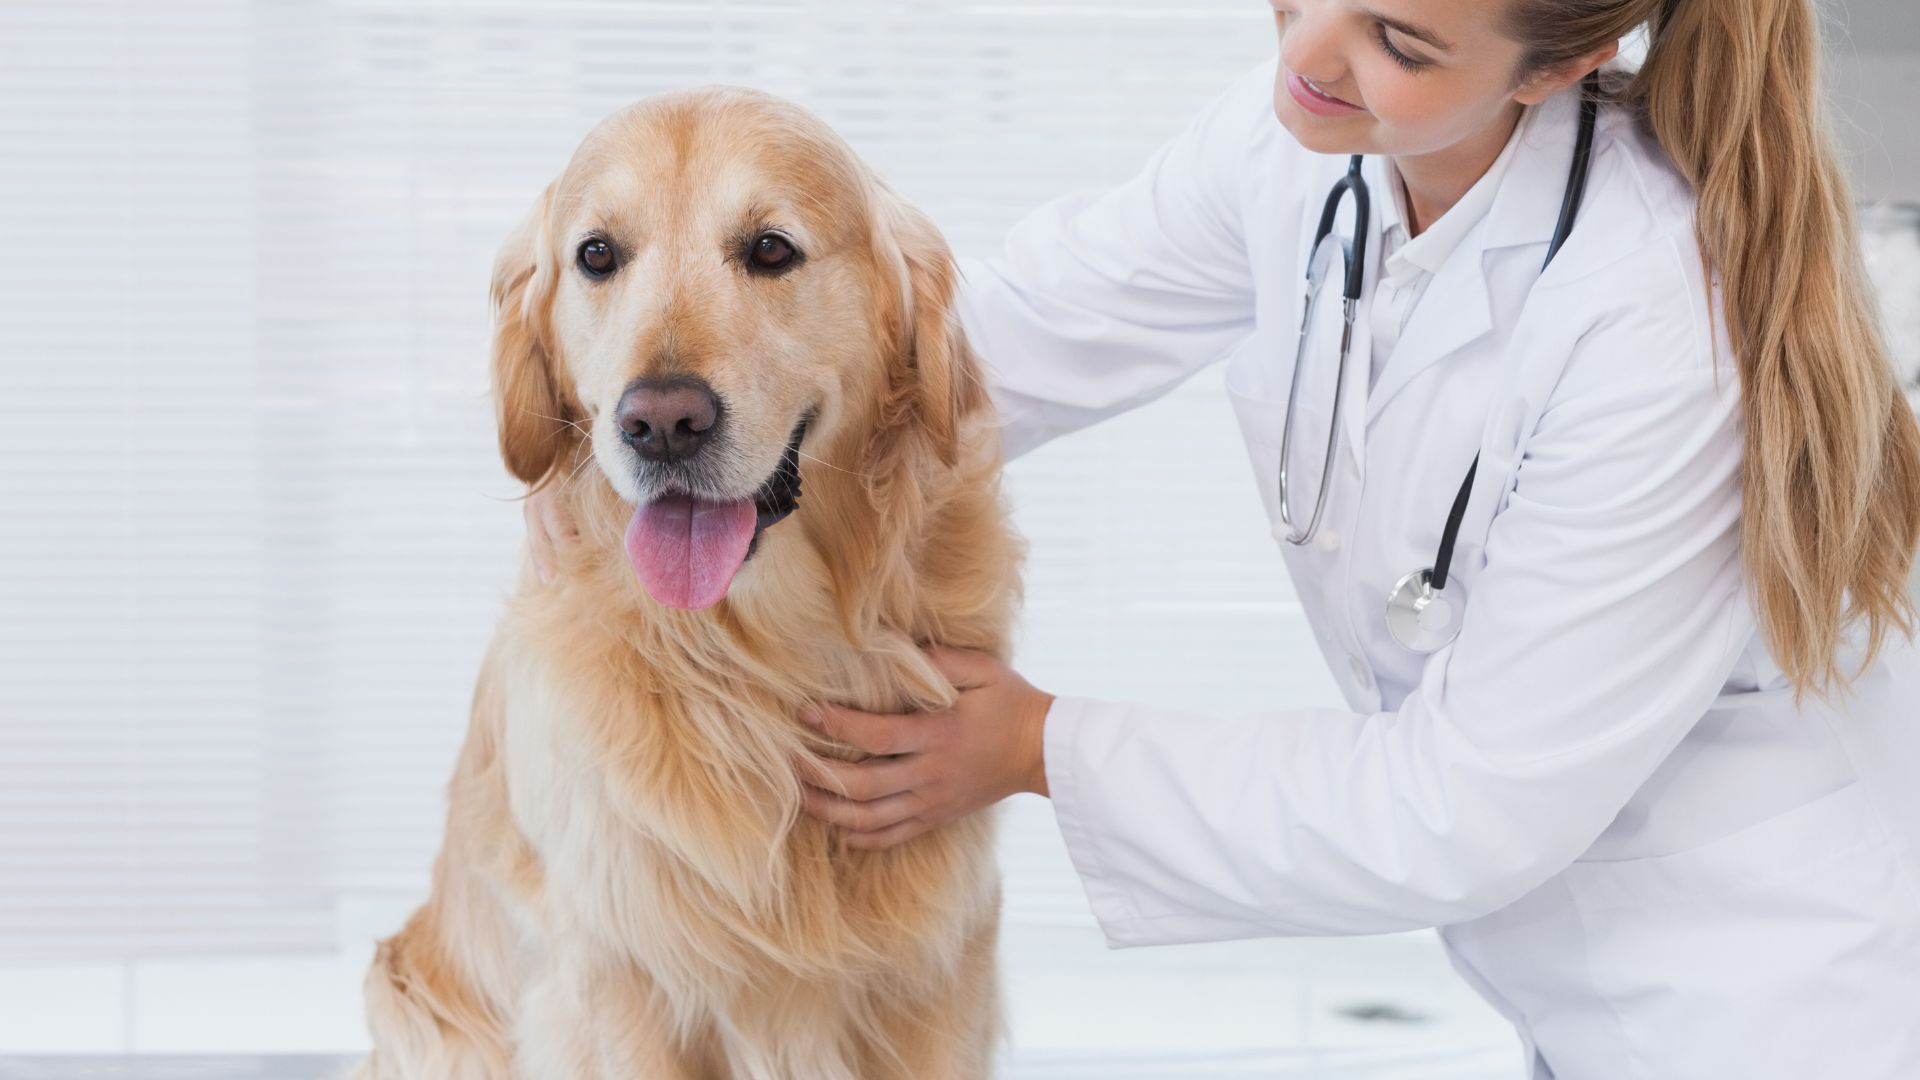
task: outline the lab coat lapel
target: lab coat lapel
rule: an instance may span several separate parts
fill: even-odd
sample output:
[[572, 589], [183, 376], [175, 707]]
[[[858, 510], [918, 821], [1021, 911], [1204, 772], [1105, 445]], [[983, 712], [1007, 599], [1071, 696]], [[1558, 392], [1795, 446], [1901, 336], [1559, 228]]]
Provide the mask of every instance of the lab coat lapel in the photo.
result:
[[1367, 401], [1367, 420], [1370, 424], [1388, 402], [1420, 373], [1484, 335], [1492, 327], [1481, 243], [1485, 228], [1477, 228], [1443, 264], [1426, 287]]
[[1527, 125], [1485, 219], [1456, 249], [1428, 284], [1367, 402], [1367, 420], [1370, 424], [1403, 389], [1428, 368], [1467, 347], [1492, 329], [1492, 313], [1488, 285], [1489, 279], [1512, 280], [1509, 274], [1495, 272], [1494, 261], [1518, 257], [1534, 259], [1536, 268], [1553, 231], [1577, 134], [1578, 85], [1541, 104]]

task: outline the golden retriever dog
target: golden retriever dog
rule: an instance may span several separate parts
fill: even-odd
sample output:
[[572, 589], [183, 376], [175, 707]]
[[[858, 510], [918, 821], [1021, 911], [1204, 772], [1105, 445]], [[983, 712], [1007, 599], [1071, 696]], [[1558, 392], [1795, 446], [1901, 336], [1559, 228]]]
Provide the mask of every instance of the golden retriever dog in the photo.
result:
[[955, 266], [941, 236], [811, 113], [757, 91], [712, 87], [647, 99], [599, 123], [499, 253], [492, 282], [499, 445], [510, 472], [531, 486], [552, 485], [581, 532], [544, 585], [526, 562], [480, 673], [429, 899], [378, 951], [365, 985], [374, 1049], [361, 1078], [758, 1078], [792, 1080], [984, 1077], [1000, 1031], [995, 968], [999, 891], [989, 815], [976, 815], [886, 850], [852, 850], [802, 808], [797, 760], [807, 751], [857, 757], [796, 719], [801, 704], [818, 699], [889, 712], [944, 709], [958, 695], [919, 647], [935, 642], [1008, 657], [1021, 553], [999, 490], [1000, 443], [978, 368], [951, 311]]

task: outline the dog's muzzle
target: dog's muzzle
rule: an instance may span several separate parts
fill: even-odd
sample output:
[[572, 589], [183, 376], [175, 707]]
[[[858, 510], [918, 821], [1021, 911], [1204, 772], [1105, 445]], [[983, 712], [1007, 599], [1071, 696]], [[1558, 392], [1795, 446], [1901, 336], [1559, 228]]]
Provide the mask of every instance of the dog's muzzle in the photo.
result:
[[[693, 493], [671, 480], [638, 505], [625, 533], [625, 549], [637, 576], [654, 600], [673, 608], [700, 610], [715, 604], [725, 595], [735, 575], [755, 550], [763, 532], [796, 511], [801, 491], [799, 465], [800, 447], [814, 414], [810, 409], [796, 424], [774, 470], [750, 496], [716, 499]], [[656, 467], [679, 471], [700, 467], [698, 445], [688, 455], [696, 460], [673, 460], [673, 453], [663, 450]], [[718, 422], [717, 412], [694, 432], [703, 441]], [[648, 433], [673, 427], [648, 420], [641, 426]]]

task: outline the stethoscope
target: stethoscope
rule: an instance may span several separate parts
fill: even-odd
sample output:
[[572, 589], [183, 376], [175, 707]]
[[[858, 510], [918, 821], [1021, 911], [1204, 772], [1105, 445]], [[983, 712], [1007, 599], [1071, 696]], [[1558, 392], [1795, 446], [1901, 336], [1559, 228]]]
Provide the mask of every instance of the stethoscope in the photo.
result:
[[[1330, 191], [1317, 227], [1306, 274], [1305, 302], [1283, 426], [1278, 478], [1280, 515], [1290, 543], [1303, 546], [1316, 534], [1324, 508], [1333, 466], [1354, 323], [1365, 275], [1365, 234], [1370, 218], [1370, 193], [1361, 173], [1362, 155], [1351, 156], [1347, 172]], [[1336, 252], [1344, 266], [1342, 326], [1326, 454], [1314, 509], [1303, 530], [1295, 525], [1291, 508], [1288, 472], [1296, 401], [1316, 297]], [[1479, 459], [1477, 453], [1450, 508], [1432, 567], [1413, 570], [1400, 579], [1387, 598], [1386, 623], [1390, 635], [1402, 646], [1419, 654], [1433, 652], [1453, 641], [1460, 631], [1462, 608], [1443, 595], [1456, 539], [1472, 489]], [[1571, 230], [1588, 176], [1599, 94], [1596, 77], [1589, 75], [1585, 82], [1575, 152], [1558, 219], [1543, 266], [1550, 264]], [[1342, 200], [1350, 191], [1354, 195], [1357, 248], [1332, 232]]]

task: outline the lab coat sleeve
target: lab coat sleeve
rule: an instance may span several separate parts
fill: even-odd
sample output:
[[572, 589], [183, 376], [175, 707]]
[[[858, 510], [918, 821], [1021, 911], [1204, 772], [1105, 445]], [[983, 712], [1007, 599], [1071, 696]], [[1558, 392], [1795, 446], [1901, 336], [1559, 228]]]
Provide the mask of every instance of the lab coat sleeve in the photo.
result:
[[1506, 507], [1494, 518], [1459, 637], [1426, 664], [1422, 682], [1394, 712], [1305, 709], [1228, 717], [1063, 696], [1052, 706], [1044, 730], [1045, 767], [1059, 824], [1109, 945], [1124, 946], [1276, 935], [1379, 933], [1457, 923], [1500, 909], [1560, 872], [1588, 848], [1714, 700], [1754, 629], [1737, 553], [1741, 436], [1737, 380], [1730, 369], [1714, 370], [1695, 319], [1681, 309], [1588, 331], [1529, 437]]
[[1152, 400], [1227, 352], [1253, 329], [1254, 284], [1241, 225], [1241, 190], [1253, 145], [1279, 126], [1271, 108], [1272, 62], [1246, 72], [1175, 137], [1158, 148], [1138, 174], [1114, 188], [1063, 195], [1033, 211], [1010, 230], [1002, 254], [989, 258], [961, 258], [956, 310], [985, 371], [989, 392], [999, 415], [1004, 456], [1008, 461], [1045, 441]]

